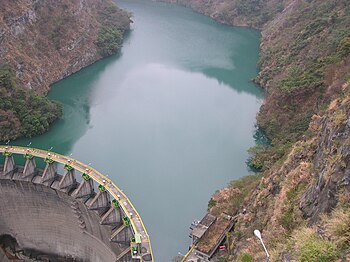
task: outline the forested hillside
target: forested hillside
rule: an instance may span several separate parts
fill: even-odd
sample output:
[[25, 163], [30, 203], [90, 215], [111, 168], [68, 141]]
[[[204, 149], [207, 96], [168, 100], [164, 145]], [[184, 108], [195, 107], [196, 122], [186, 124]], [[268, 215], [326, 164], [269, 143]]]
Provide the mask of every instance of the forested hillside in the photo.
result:
[[45, 96], [51, 84], [106, 56], [110, 55], [118, 51], [122, 44], [123, 34], [129, 29], [130, 21], [130, 14], [120, 9], [110, 0], [76, 0], [72, 1], [64, 0], [35, 1], [23, 0], [16, 1], [4, 0], [0, 6], [0, 121], [0, 141], [17, 138], [21, 136], [32, 136], [46, 132], [49, 126], [60, 114], [61, 110], [57, 103], [50, 102]]

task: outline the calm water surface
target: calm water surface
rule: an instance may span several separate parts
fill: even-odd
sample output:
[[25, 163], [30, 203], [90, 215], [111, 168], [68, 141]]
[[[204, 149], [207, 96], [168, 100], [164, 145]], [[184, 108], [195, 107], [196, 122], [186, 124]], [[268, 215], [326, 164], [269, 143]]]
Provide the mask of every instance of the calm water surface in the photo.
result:
[[249, 81], [257, 74], [256, 65], [258, 57], [259, 34], [251, 30], [220, 25], [205, 17], [182, 7], [142, 0], [118, 1], [119, 5], [133, 13], [133, 29], [127, 38], [121, 53], [97, 63], [54, 85], [49, 96], [64, 103], [64, 118], [57, 121], [49, 132], [36, 138], [16, 141], [15, 143], [25, 145], [32, 140], [32, 146], [47, 149], [53, 146], [53, 151], [68, 155], [87, 163], [91, 162], [93, 167], [106, 174], [116, 182], [132, 200], [142, 217], [151, 237], [156, 261], [169, 261], [180, 252], [185, 254], [189, 243], [189, 226], [192, 220], [203, 216], [210, 196], [218, 189], [225, 186], [231, 180], [248, 174], [245, 162], [248, 156], [246, 150], [254, 144], [253, 134], [256, 113], [261, 103], [262, 92]]

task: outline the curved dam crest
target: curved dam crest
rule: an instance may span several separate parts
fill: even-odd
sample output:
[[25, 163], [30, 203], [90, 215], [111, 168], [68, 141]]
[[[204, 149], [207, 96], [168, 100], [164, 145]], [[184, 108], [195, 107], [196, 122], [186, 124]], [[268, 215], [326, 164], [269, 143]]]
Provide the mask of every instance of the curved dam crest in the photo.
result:
[[[44, 253], [64, 258], [73, 260], [92, 261], [137, 261], [153, 261], [152, 249], [148, 234], [140, 216], [128, 197], [108, 178], [88, 165], [69, 157], [48, 151], [26, 147], [8, 146], [0, 146], [0, 150], [4, 159], [3, 165], [0, 165], [0, 192], [2, 201], [0, 207], [1, 213], [7, 216], [0, 216], [1, 224], [0, 237], [9, 236], [17, 243], [18, 247], [12, 247], [12, 251], [24, 249], [29, 253]], [[13, 154], [25, 156], [25, 162], [24, 167], [20, 167], [15, 161]], [[46, 164], [43, 170], [37, 169], [36, 158], [41, 158]], [[62, 176], [58, 172], [58, 163], [65, 170]], [[76, 172], [80, 172], [82, 178], [79, 184]], [[25, 222], [29, 216], [30, 226]], [[13, 201], [19, 201], [18, 205]], [[80, 240], [86, 238], [86, 241]]]
[[[109, 177], [128, 195], [142, 217], [151, 239], [155, 261], [169, 261], [179, 253], [186, 253], [190, 241], [188, 228], [193, 219], [202, 217], [206, 210], [207, 202], [216, 190], [223, 187], [232, 180], [249, 174], [245, 163], [248, 157], [247, 149], [254, 145], [255, 117], [263, 99], [263, 92], [250, 82], [257, 74], [256, 66], [259, 53], [259, 33], [253, 30], [224, 26], [182, 7], [149, 1], [134, 0], [126, 1], [116, 1], [119, 6], [133, 13], [134, 24], [132, 30], [126, 39], [121, 53], [101, 61], [53, 85], [48, 97], [62, 102], [64, 106], [64, 117], [56, 122], [48, 133], [31, 139], [21, 139], [10, 144], [26, 145], [32, 142], [33, 147], [47, 149], [53, 147], [53, 151], [67, 155], [91, 165]], [[19, 164], [23, 159], [15, 159]]]

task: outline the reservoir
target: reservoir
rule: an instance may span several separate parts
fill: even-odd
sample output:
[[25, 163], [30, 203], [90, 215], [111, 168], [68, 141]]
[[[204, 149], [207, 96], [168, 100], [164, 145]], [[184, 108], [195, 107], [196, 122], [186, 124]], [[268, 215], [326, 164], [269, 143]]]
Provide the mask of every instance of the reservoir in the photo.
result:
[[132, 31], [127, 35], [120, 53], [96, 63], [53, 85], [48, 97], [62, 102], [64, 109], [64, 116], [54, 124], [48, 133], [31, 139], [18, 140], [11, 144], [27, 145], [30, 141], [32, 147], [47, 149], [53, 147], [52, 151], [68, 155], [92, 166], [112, 179], [128, 196], [141, 215], [151, 238], [155, 262], [167, 262], [180, 253], [186, 253], [189, 243], [189, 226], [194, 219], [199, 219], [205, 214], [208, 200], [215, 191], [225, 186], [231, 181], [249, 173], [246, 163], [248, 156], [247, 149], [254, 145], [255, 118], [264, 94], [250, 82], [257, 74], [256, 66], [259, 53], [259, 33], [250, 29], [236, 28], [221, 25], [204, 16], [182, 7], [142, 0], [117, 1], [119, 6], [133, 13]]

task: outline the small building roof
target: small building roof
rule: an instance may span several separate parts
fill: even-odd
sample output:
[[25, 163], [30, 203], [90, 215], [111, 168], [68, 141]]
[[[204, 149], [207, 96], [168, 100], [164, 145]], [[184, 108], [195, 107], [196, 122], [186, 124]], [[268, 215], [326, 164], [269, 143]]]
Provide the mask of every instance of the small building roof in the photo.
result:
[[208, 213], [207, 213], [195, 228], [192, 230], [191, 235], [197, 238], [199, 238], [203, 237], [203, 236], [211, 225], [215, 222], [216, 218], [216, 217]]
[[200, 222], [200, 224], [205, 226], [209, 228], [215, 221], [216, 219], [216, 217], [208, 213], [207, 213]]
[[217, 218], [215, 222], [212, 225], [207, 231], [207, 234], [204, 235], [202, 239], [200, 239], [197, 245], [196, 249], [201, 252], [209, 255], [210, 256], [213, 251], [214, 251], [224, 238], [226, 234], [233, 226], [234, 222], [232, 218], [225, 215], [221, 215], [221, 216]]
[[198, 226], [193, 229], [191, 234], [193, 234], [191, 235], [197, 238], [201, 238], [204, 235], [208, 228], [209, 227], [202, 226], [204, 225], [199, 224]]

